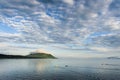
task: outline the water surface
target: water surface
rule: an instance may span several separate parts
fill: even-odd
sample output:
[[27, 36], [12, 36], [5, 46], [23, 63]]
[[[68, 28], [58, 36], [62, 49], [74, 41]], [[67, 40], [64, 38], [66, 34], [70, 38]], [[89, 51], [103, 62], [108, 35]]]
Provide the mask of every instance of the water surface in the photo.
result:
[[0, 80], [120, 80], [120, 60], [114, 59], [0, 59]]

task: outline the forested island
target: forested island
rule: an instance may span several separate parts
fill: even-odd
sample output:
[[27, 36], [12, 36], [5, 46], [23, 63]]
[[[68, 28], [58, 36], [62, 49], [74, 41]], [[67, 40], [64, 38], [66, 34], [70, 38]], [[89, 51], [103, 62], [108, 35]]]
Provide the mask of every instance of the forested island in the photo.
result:
[[56, 57], [52, 56], [54, 55], [43, 53], [33, 52], [28, 55], [22, 56], [24, 55], [12, 55], [0, 54], [0, 59], [48, 59], [46, 58], [50, 59], [48, 58], [52, 59], [56, 59]]

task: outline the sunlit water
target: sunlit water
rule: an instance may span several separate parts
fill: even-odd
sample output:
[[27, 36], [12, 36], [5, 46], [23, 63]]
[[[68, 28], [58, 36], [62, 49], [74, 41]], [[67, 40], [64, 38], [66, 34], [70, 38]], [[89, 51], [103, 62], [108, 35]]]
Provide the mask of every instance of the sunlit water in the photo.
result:
[[0, 59], [0, 80], [120, 80], [120, 60], [114, 59]]

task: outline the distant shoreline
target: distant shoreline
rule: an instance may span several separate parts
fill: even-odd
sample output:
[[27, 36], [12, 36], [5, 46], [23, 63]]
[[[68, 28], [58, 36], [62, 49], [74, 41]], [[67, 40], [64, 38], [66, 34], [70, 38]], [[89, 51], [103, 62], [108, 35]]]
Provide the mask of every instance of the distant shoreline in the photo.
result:
[[109, 59], [120, 59], [119, 57], [106, 57]]

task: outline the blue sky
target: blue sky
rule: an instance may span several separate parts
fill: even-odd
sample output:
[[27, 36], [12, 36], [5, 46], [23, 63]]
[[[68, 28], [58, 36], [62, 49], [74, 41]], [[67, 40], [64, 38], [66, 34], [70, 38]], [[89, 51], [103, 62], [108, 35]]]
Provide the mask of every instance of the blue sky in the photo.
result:
[[24, 55], [29, 53], [38, 49], [43, 51], [43, 50], [55, 55], [59, 57], [99, 57], [116, 56], [120, 56], [120, 5], [120, 1], [118, 0], [0, 0], [0, 53], [7, 54], [19, 54]]

